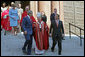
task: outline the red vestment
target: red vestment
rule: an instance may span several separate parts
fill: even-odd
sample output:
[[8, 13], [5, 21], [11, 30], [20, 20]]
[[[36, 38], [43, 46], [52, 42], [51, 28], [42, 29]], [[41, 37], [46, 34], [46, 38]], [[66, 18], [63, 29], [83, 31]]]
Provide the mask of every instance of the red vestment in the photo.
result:
[[30, 19], [32, 19], [32, 23], [37, 21], [35, 19], [33, 16], [30, 16]]
[[38, 22], [35, 23], [35, 27], [33, 31], [34, 31], [34, 37], [36, 44], [36, 45], [39, 50], [43, 50], [43, 49], [47, 50], [49, 47], [49, 43], [48, 34], [48, 30], [49, 30], [46, 24], [42, 21], [41, 22], [41, 28], [40, 30], [40, 26]]
[[[2, 16], [1, 16], [1, 25], [2, 25], [2, 29], [5, 29], [7, 32], [8, 30], [12, 30], [12, 27], [10, 26], [9, 16], [6, 15], [9, 15], [9, 10], [5, 10], [4, 12], [2, 12]], [[6, 16], [6, 17], [5, 16]], [[5, 18], [4, 17], [5, 17]]]
[[44, 28], [45, 26], [44, 35], [44, 42], [45, 46], [44, 44], [44, 48], [46, 51], [49, 47], [49, 32], [48, 34], [49, 30], [49, 29], [46, 23], [44, 21]]
[[30, 18], [32, 21], [32, 27], [34, 27], [34, 23], [36, 22], [35, 18], [32, 16], [30, 16]]
[[22, 22], [22, 21], [25, 16], [27, 16], [27, 11], [24, 11], [22, 14], [22, 15], [20, 22], [20, 26]]

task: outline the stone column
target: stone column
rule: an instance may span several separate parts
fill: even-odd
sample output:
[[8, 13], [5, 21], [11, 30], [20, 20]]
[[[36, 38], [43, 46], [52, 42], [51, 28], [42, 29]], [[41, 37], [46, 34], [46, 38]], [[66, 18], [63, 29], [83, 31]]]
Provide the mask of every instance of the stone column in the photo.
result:
[[60, 18], [64, 23], [64, 12], [63, 5], [63, 1], [60, 1], [59, 3], [59, 7], [60, 11], [59, 9], [60, 16]]
[[37, 21], [36, 13], [37, 15], [38, 9], [38, 1], [30, 1], [30, 10], [34, 11], [33, 12], [33, 15]]
[[51, 3], [52, 7], [50, 8], [52, 8], [52, 12], [54, 12], [54, 8], [57, 8], [57, 12], [60, 16], [60, 18], [63, 22], [64, 20], [64, 16], [63, 5], [63, 1], [52, 1]]
[[47, 23], [49, 27], [50, 25], [50, 20], [51, 8], [51, 1], [39, 1], [39, 9], [40, 13], [42, 11], [44, 11], [47, 17]]

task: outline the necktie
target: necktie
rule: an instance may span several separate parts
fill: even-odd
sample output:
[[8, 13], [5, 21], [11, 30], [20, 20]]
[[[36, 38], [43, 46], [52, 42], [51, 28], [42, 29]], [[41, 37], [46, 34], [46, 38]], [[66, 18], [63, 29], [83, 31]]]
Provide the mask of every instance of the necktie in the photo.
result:
[[57, 28], [58, 26], [58, 21], [56, 21], [57, 23]]

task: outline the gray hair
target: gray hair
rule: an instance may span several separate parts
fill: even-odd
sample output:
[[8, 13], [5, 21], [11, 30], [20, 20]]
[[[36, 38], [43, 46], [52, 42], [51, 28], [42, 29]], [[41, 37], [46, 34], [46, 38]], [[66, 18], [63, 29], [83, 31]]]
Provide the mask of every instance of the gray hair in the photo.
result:
[[28, 7], [30, 6], [27, 6], [26, 5], [25, 10], [30, 8]]

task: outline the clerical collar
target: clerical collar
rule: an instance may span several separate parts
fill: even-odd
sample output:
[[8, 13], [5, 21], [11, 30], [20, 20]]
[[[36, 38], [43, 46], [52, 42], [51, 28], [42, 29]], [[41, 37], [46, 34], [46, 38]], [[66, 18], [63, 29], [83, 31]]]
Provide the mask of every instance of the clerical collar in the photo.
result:
[[39, 22], [38, 20], [38, 24], [42, 24], [43, 22], [44, 21]]

